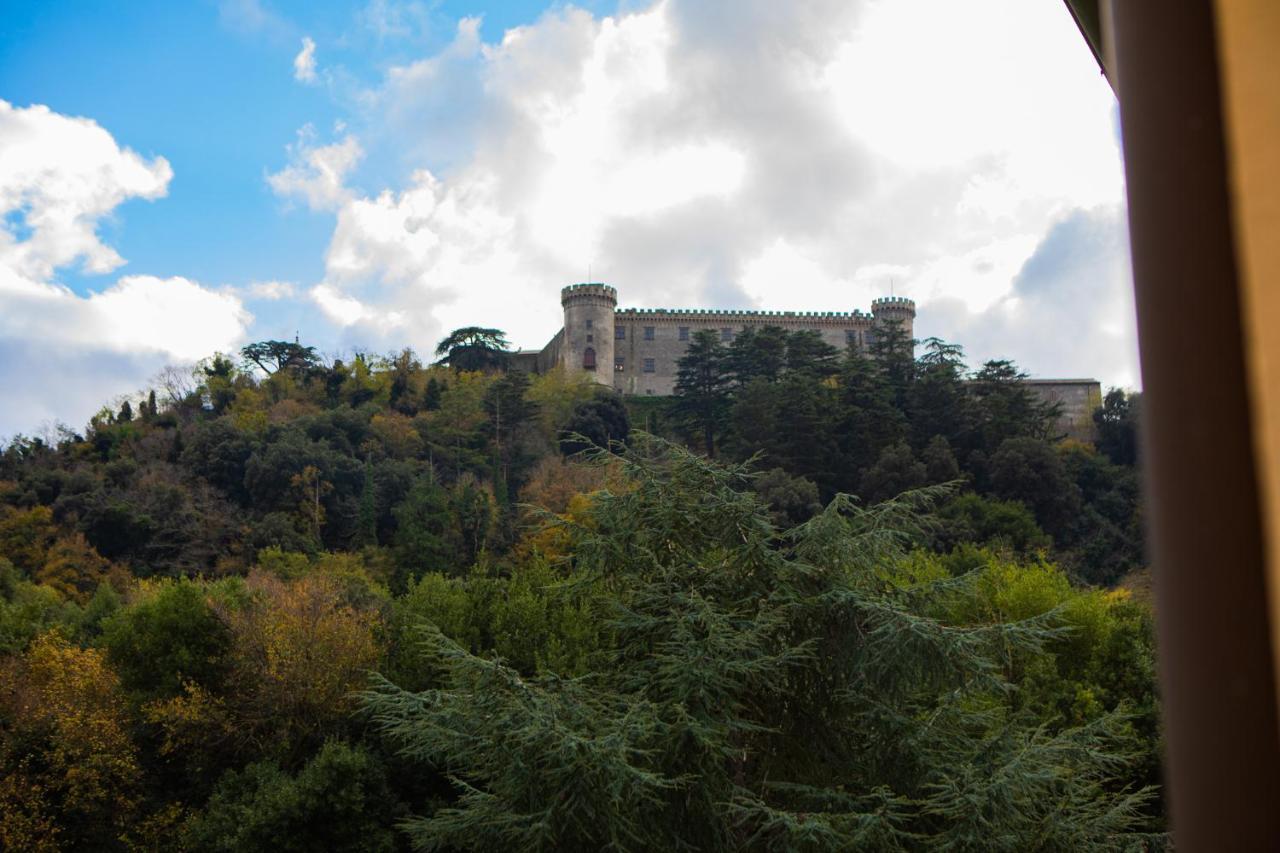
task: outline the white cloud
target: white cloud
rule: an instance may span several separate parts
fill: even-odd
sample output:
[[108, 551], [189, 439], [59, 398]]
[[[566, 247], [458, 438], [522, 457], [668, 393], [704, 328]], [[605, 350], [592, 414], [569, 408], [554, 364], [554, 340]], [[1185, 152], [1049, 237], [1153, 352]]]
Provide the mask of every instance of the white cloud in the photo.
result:
[[356, 139], [349, 135], [339, 142], [324, 146], [314, 146], [315, 130], [308, 125], [299, 131], [297, 141], [289, 146], [290, 164], [279, 172], [268, 175], [267, 181], [275, 193], [283, 197], [300, 197], [314, 210], [336, 209], [351, 197], [351, 192], [343, 185], [346, 177], [363, 156], [363, 150]]
[[[7, 217], [0, 231], [0, 266], [34, 278], [48, 278], [54, 269], [80, 261], [87, 272], [106, 273], [125, 263], [115, 250], [99, 241], [96, 231], [98, 220], [131, 196], [152, 199], [164, 196], [173, 172], [163, 156], [147, 160], [131, 150], [120, 148], [108, 132], [88, 119], [62, 116], [41, 105], [20, 109], [0, 99], [0, 215]], [[24, 234], [20, 239], [14, 226], [20, 219]]]
[[278, 301], [295, 297], [296, 293], [296, 287], [292, 282], [271, 280], [273, 281], [251, 282], [244, 290], [246, 296], [251, 299], [263, 301]]
[[54, 280], [56, 270], [79, 262], [88, 272], [109, 272], [125, 261], [97, 237], [98, 222], [122, 202], [133, 197], [152, 199], [163, 196], [172, 173], [164, 158], [145, 159], [118, 145], [108, 132], [90, 120], [65, 117], [40, 106], [19, 109], [0, 101], [0, 352], [0, 381], [7, 390], [4, 410], [0, 410], [0, 434], [32, 428], [41, 419], [82, 420], [110, 396], [132, 390], [165, 362], [192, 360], [239, 345], [251, 317], [235, 294], [211, 290], [183, 277], [125, 276], [100, 291], [81, 296]]
[[316, 66], [315, 55], [316, 43], [308, 36], [304, 36], [302, 40], [302, 48], [293, 60], [294, 76], [298, 81], [309, 84], [316, 82]]
[[[504, 327], [521, 346], [539, 346], [559, 326], [559, 286], [592, 274], [616, 284], [625, 305], [861, 309], [890, 289], [918, 300], [923, 327], [989, 355], [1008, 355], [1044, 373], [1080, 373], [1087, 364], [1105, 381], [1132, 381], [1133, 312], [1128, 300], [1127, 243], [1092, 240], [1108, 273], [1090, 282], [1091, 308], [1078, 307], [1072, 347], [1058, 346], [1051, 333], [1070, 304], [1016, 294], [1020, 272], [1060, 223], [1084, 215], [1117, 230], [1123, 223], [1123, 182], [1112, 95], [1064, 7], [1021, 0], [862, 0], [792, 4], [747, 0], [725, 8], [692, 0], [663, 0], [602, 20], [569, 5], [485, 43], [478, 19], [462, 19], [452, 42], [437, 53], [390, 69], [380, 86], [361, 95], [359, 136], [323, 148], [299, 141], [272, 187], [337, 213], [323, 279], [310, 295], [351, 342], [430, 345], [449, 327], [477, 323]], [[347, 185], [365, 148], [374, 163], [400, 162], [407, 178], [369, 196]], [[1055, 288], [1084, 287], [1079, 275], [1060, 277]]]
[[50, 344], [121, 351], [155, 351], [178, 361], [195, 360], [235, 344], [240, 339], [250, 318], [238, 297], [230, 293], [211, 291], [182, 276], [163, 279], [147, 275], [125, 276], [105, 290], [82, 297], [63, 287], [19, 278], [8, 269], [0, 268], [0, 337], [42, 339]]

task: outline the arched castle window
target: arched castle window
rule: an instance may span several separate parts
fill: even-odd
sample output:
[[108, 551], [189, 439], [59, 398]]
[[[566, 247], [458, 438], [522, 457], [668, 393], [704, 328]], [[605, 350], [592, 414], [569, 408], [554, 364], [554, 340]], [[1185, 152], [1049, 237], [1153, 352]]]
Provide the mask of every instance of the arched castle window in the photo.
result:
[[596, 353], [593, 347], [588, 347], [584, 350], [583, 357], [583, 369], [595, 371], [596, 367]]

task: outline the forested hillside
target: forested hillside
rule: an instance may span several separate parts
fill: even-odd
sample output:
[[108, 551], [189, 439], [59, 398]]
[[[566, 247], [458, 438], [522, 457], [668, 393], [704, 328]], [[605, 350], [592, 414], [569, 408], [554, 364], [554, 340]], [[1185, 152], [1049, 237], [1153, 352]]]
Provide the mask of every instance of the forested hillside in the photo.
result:
[[1150, 612], [1113, 585], [1142, 562], [1135, 431], [1139, 398], [1115, 390], [1097, 414], [1097, 445], [1063, 441], [1012, 363], [992, 361], [971, 372], [954, 345], [881, 334], [868, 353], [838, 353], [812, 335], [765, 328], [725, 344], [700, 334], [681, 363], [677, 397], [623, 400], [580, 375], [507, 372], [500, 331], [458, 329], [426, 366], [411, 352], [333, 361], [298, 343], [267, 341], [158, 378], [155, 389], [101, 411], [83, 430], [9, 441], [0, 455], [0, 850], [581, 850], [1104, 849], [1163, 846]]

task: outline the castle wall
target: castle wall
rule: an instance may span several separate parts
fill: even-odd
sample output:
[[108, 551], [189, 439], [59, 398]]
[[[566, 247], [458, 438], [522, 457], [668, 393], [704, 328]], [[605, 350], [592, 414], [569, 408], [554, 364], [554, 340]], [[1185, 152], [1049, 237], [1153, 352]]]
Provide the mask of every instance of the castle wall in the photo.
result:
[[1044, 402], [1061, 404], [1060, 416], [1055, 425], [1056, 432], [1078, 440], [1092, 442], [1097, 437], [1092, 413], [1103, 404], [1101, 386], [1098, 381], [1089, 379], [1027, 379], [1024, 384]]
[[[875, 326], [874, 317], [861, 312], [798, 312], [665, 310], [625, 309], [615, 313], [614, 388], [628, 395], [671, 395], [674, 391], [677, 373], [677, 363], [687, 350], [691, 339], [700, 330], [713, 330], [726, 345], [745, 329], [775, 326], [791, 331], [808, 330], [817, 332], [824, 340], [842, 352], [851, 344], [860, 348], [868, 345]], [[646, 332], [652, 329], [652, 339]]]
[[666, 396], [674, 393], [678, 363], [696, 332], [712, 329], [726, 346], [746, 328], [779, 327], [789, 331], [812, 330], [841, 353], [851, 345], [862, 351], [870, 346], [878, 329], [890, 322], [899, 323], [908, 338], [913, 337], [914, 303], [907, 298], [891, 297], [873, 300], [871, 312], [817, 312], [663, 309], [617, 309], [617, 290], [601, 283], [581, 283], [561, 289], [565, 325], [536, 358], [536, 369], [541, 372], [558, 365], [571, 372], [587, 371], [595, 381], [630, 395]]

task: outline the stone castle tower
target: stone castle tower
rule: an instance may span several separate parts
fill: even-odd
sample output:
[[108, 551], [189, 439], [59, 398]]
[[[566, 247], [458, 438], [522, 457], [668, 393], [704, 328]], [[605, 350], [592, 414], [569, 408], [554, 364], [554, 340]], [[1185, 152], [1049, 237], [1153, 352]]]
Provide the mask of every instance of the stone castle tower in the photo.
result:
[[677, 309], [617, 309], [617, 289], [603, 283], [591, 282], [567, 286], [560, 291], [565, 325], [543, 350], [517, 353], [517, 364], [541, 372], [556, 366], [587, 372], [597, 383], [632, 395], [667, 395], [673, 393], [678, 362], [696, 331], [712, 329], [726, 345], [745, 328], [779, 327], [792, 331], [809, 329], [842, 352], [850, 346], [863, 351], [873, 342], [877, 331], [890, 322], [900, 324], [907, 337], [913, 337], [915, 302], [902, 296], [874, 299], [870, 312], [813, 312]]

